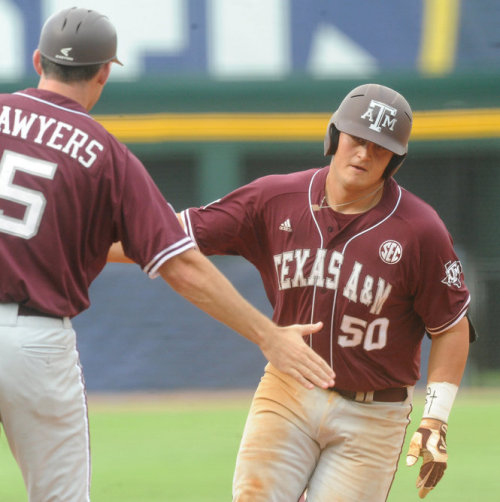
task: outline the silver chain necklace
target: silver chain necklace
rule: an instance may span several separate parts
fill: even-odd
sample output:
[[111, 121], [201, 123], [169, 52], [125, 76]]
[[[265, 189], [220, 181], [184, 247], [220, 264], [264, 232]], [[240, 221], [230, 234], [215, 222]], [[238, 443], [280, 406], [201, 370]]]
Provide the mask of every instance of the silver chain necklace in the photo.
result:
[[336, 208], [346, 206], [365, 199], [375, 194], [380, 191], [383, 187], [385, 183], [383, 183], [373, 191], [361, 197], [348, 202], [336, 204], [331, 205], [326, 202], [326, 194], [325, 194], [320, 203], [318, 207], [318, 209], [329, 208], [333, 209]]

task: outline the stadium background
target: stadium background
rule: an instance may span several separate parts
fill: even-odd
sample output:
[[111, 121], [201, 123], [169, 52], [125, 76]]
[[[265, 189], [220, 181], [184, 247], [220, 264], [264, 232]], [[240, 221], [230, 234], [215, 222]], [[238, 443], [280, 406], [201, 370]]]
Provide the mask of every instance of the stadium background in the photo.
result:
[[[262, 175], [325, 165], [321, 146], [327, 121], [342, 97], [354, 86], [372, 80], [395, 88], [407, 97], [416, 113], [409, 158], [397, 175], [398, 182], [435, 206], [453, 235], [473, 297], [471, 311], [481, 339], [473, 346], [465, 380], [470, 385], [500, 384], [500, 343], [497, 336], [498, 290], [500, 283], [500, 239], [498, 230], [500, 174], [500, 33], [500, 4], [495, 0], [246, 0], [144, 0], [139, 3], [127, 0], [90, 0], [81, 5], [106, 13], [118, 27], [119, 56], [126, 66], [113, 68], [112, 78], [92, 114], [126, 143], [142, 160], [175, 209], [207, 203], [239, 185]], [[135, 266], [110, 263], [91, 288], [92, 307], [75, 320], [88, 391], [109, 391], [244, 388], [255, 387], [265, 363], [258, 349], [200, 312], [165, 287], [162, 280], [151, 281]], [[75, 2], [63, 0], [0, 0], [0, 91], [7, 92], [37, 84], [30, 60], [41, 24], [51, 12]], [[226, 257], [214, 260], [247, 299], [270, 313], [257, 272], [242, 259]]]

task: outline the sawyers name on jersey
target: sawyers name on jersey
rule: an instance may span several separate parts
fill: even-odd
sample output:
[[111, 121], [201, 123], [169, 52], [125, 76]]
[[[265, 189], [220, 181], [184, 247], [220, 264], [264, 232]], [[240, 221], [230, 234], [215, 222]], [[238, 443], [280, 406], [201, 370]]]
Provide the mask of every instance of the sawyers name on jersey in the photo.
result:
[[9, 106], [3, 104], [0, 114], [0, 133], [25, 140], [59, 151], [78, 161], [83, 167], [90, 168], [96, 160], [98, 155], [104, 148], [102, 144], [74, 125], [49, 117]]
[[0, 303], [22, 303], [34, 309], [56, 316], [75, 316], [90, 305], [88, 288], [104, 267], [110, 244], [120, 239], [127, 254], [152, 278], [156, 277], [163, 262], [195, 245], [185, 235], [173, 209], [167, 202], [142, 164], [132, 152], [92, 118], [81, 104], [62, 95], [41, 89], [28, 89], [12, 94], [0, 94], [0, 270]]

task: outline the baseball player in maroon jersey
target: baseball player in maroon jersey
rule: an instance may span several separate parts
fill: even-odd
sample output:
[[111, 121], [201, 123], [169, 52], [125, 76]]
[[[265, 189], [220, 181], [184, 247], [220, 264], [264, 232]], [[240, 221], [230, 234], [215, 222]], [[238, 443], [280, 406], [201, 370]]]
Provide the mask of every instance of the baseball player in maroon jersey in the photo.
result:
[[[0, 95], [0, 315], [0, 417], [7, 439], [24, 477], [30, 502], [68, 501], [84, 502], [89, 500], [90, 458], [86, 399], [83, 378], [70, 319], [89, 306], [88, 287], [105, 265], [109, 246], [116, 240], [122, 241], [125, 250], [151, 278], [160, 276], [178, 292], [196, 305], [259, 345], [266, 357], [307, 389], [317, 385], [326, 388], [334, 383], [332, 369], [304, 342], [303, 335], [317, 331], [322, 323], [281, 328], [247, 303], [200, 252], [183, 230], [172, 207], [167, 203], [138, 159], [93, 119], [88, 113], [99, 98], [116, 58], [116, 32], [109, 20], [95, 11], [73, 8], [64, 10], [49, 18], [42, 29], [39, 46], [32, 59], [40, 78], [38, 88]], [[283, 352], [283, 343], [290, 349]]]
[[253, 400], [238, 453], [233, 484], [233, 500], [241, 502], [297, 501], [306, 488], [308, 502], [385, 502], [393, 481], [409, 420], [414, 386], [419, 378], [421, 343], [426, 331], [432, 339], [427, 378], [427, 398], [421, 424], [412, 438], [406, 464], [414, 465], [420, 456], [424, 457], [417, 481], [418, 494], [423, 499], [441, 478], [447, 465], [446, 436], [448, 417], [465, 367], [472, 330], [466, 315], [470, 299], [450, 235], [434, 209], [399, 185], [392, 177], [406, 157], [412, 122], [412, 108], [398, 92], [381, 85], [367, 84], [350, 91], [331, 118], [325, 138], [325, 155], [333, 155], [329, 167], [261, 178], [204, 207], [187, 209], [180, 214], [185, 228], [203, 253], [241, 255], [259, 269], [277, 324], [324, 321], [322, 331], [306, 338], [311, 347], [330, 363], [336, 374], [335, 386], [327, 390], [318, 387], [308, 392], [272, 364], [268, 364]]

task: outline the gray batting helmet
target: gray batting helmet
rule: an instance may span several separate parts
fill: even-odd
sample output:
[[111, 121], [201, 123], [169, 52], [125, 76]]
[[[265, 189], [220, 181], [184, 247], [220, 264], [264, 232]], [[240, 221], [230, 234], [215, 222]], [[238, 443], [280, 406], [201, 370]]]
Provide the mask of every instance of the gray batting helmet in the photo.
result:
[[82, 66], [106, 63], [111, 61], [122, 64], [117, 58], [117, 37], [116, 30], [107, 17], [94, 10], [74, 7], [65, 9], [53, 15], [47, 20], [42, 28], [38, 47], [42, 55], [54, 63], [67, 66]]
[[344, 99], [330, 119], [324, 141], [324, 155], [334, 154], [337, 148], [339, 133], [343, 132], [372, 142], [394, 153], [383, 176], [388, 177], [395, 173], [405, 159], [408, 149], [408, 143], [412, 126], [412, 111], [410, 106], [402, 95], [390, 88], [376, 84], [364, 84], [353, 89]]

